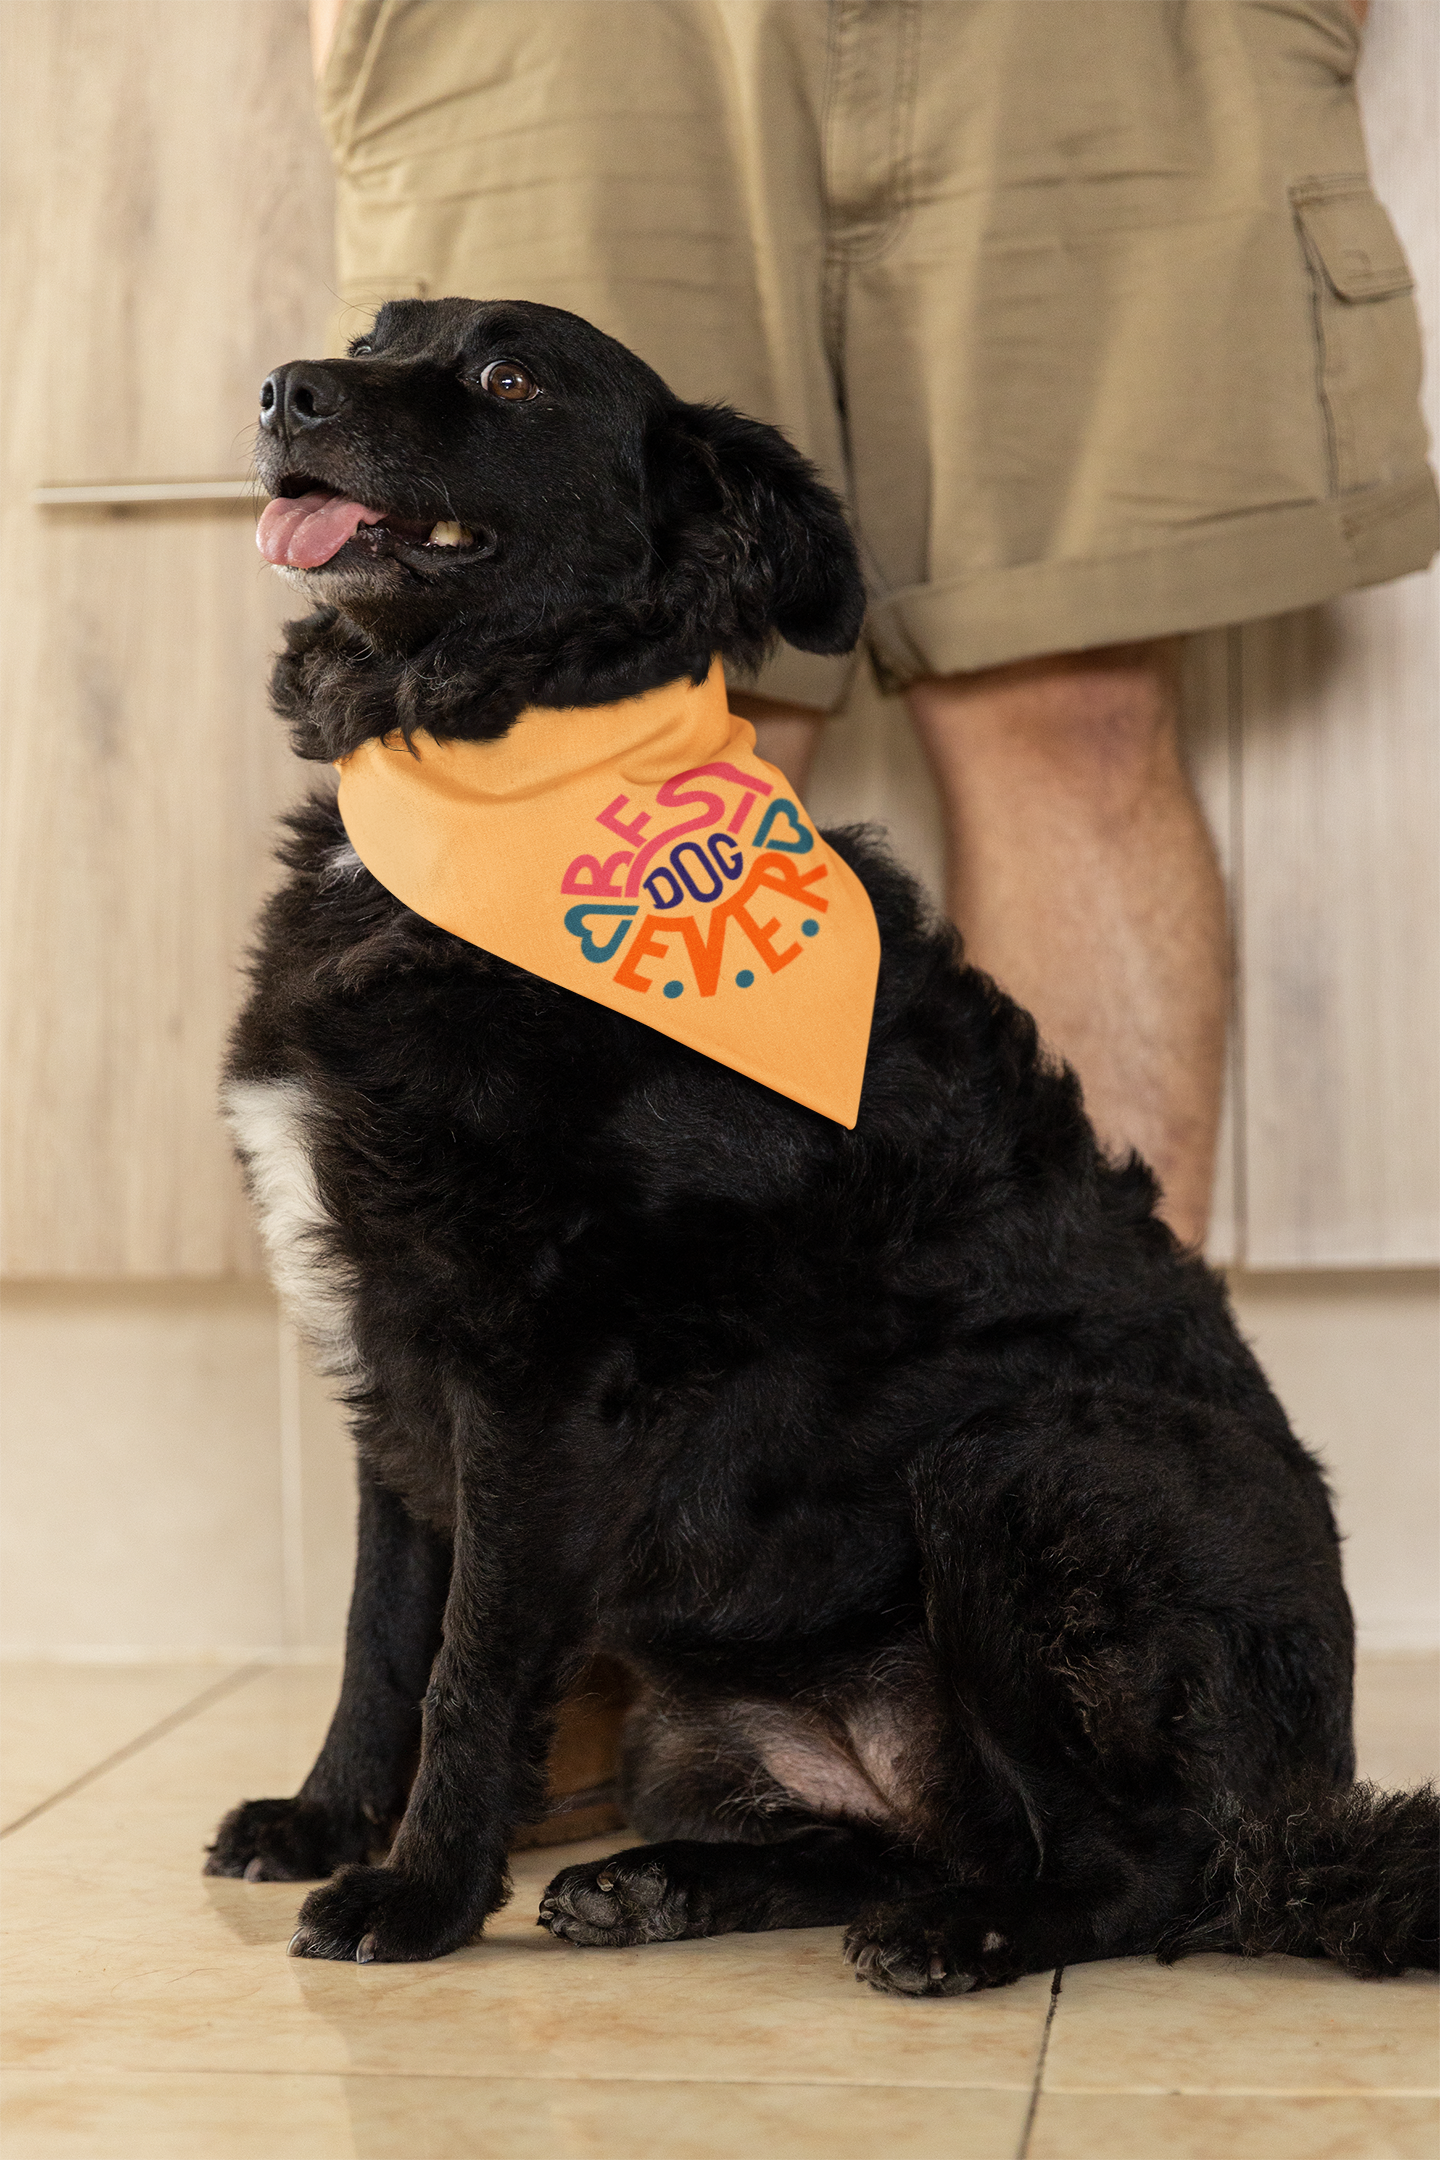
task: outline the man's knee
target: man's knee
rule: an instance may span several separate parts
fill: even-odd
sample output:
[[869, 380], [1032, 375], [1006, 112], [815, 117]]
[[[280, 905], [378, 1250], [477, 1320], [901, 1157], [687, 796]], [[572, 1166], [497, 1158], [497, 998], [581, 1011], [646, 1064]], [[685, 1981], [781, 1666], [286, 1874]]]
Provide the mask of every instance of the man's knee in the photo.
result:
[[924, 739], [944, 778], [981, 790], [1051, 794], [1103, 823], [1126, 818], [1158, 789], [1186, 786], [1178, 752], [1177, 658], [1174, 640], [1073, 655], [1050, 656], [972, 675], [933, 679], [913, 685], [909, 700]]

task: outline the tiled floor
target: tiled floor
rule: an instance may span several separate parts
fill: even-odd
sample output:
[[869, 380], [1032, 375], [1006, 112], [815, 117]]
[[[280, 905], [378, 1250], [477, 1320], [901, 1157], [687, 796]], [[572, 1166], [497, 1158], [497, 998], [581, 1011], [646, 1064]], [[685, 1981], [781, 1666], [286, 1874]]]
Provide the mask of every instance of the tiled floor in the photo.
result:
[[[1358, 1983], [1319, 1963], [1201, 1958], [1166, 1971], [1144, 1960], [1075, 1968], [980, 1997], [907, 2004], [858, 1987], [839, 1958], [838, 1931], [817, 1930], [604, 1952], [572, 1950], [533, 1926], [537, 1892], [556, 1866], [616, 1842], [521, 1854], [514, 1900], [482, 1943], [432, 1966], [344, 1966], [287, 1960], [297, 1889], [201, 1878], [200, 1848], [222, 1810], [241, 1795], [290, 1791], [309, 1764], [334, 1698], [331, 1669], [76, 1668], [11, 1668], [6, 1694], [7, 2083], [4, 2160], [573, 2160], [1190, 2160], [1435, 2160], [1436, 1987], [1421, 1975], [1385, 1985]], [[1412, 1782], [1436, 1769], [1436, 1663], [1371, 1660], [1362, 1677], [1362, 1767], [1385, 1782]]]

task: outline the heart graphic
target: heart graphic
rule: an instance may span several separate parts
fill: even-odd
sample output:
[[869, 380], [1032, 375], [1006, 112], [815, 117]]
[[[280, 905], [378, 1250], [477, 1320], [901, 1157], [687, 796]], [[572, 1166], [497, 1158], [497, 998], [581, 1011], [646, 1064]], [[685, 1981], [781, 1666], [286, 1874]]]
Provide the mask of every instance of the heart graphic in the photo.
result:
[[[638, 910], [635, 906], [591, 905], [570, 908], [563, 917], [566, 931], [580, 939], [583, 959], [601, 964], [613, 957], [618, 950]], [[589, 928], [587, 917], [619, 918], [608, 941], [604, 945], [597, 944]]]
[[[786, 798], [778, 798], [768, 806], [751, 843], [757, 849], [768, 847], [773, 850], [798, 854], [808, 853], [813, 845], [813, 834], [802, 824], [796, 804]], [[772, 826], [783, 811], [793, 830], [794, 838], [771, 838]]]

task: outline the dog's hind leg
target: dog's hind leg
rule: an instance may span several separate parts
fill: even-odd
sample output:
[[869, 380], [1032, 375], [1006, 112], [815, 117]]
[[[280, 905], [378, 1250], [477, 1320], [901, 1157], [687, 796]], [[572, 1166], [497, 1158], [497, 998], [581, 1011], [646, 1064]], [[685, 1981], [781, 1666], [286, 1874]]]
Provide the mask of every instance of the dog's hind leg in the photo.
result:
[[954, 1809], [950, 1885], [917, 1898], [877, 1901], [851, 1928], [846, 1950], [861, 1977], [882, 1990], [910, 1994], [960, 1994], [1064, 1963], [1158, 1950], [1195, 1904], [1215, 1838], [1207, 1819], [1227, 1790], [1259, 1808], [1298, 1771], [1334, 1784], [1348, 1777], [1348, 1621], [1323, 1494], [1304, 1459], [1206, 1404], [1100, 1388], [1053, 1392], [935, 1448], [914, 1478], [930, 1637], [956, 1743], [966, 1742], [1028, 1831], [1029, 1854], [986, 1833], [973, 1808]]
[[844, 1951], [858, 1978], [882, 1992], [916, 1995], [952, 1995], [1007, 1984], [1031, 1973], [1118, 1952], [1096, 1949], [1096, 1912], [1104, 1897], [1100, 1881], [1093, 1879], [1077, 1887], [1062, 1888], [1052, 1884], [962, 1889], [951, 1887], [869, 1905], [848, 1929]]
[[553, 1879], [542, 1900], [538, 1922], [560, 1937], [583, 1946], [627, 1946], [661, 1940], [850, 1923], [868, 1903], [912, 1896], [934, 1888], [938, 1875], [876, 1830], [849, 1825], [813, 1823], [786, 1831], [777, 1842], [764, 1845], [677, 1840], [628, 1849], [606, 1859], [565, 1868]]
[[743, 1696], [721, 1700], [657, 1686], [645, 1694], [628, 1719], [621, 1796], [629, 1822], [655, 1842], [561, 1871], [544, 1894], [539, 1922], [574, 1944], [597, 1946], [802, 1926], [846, 1924], [875, 1899], [914, 1895], [944, 1879], [914, 1856], [889, 1795], [867, 1775], [850, 1731], [869, 1704], [863, 1688], [850, 1691], [850, 1714]]
[[257, 1880], [301, 1880], [327, 1877], [344, 1862], [359, 1861], [387, 1845], [404, 1808], [420, 1744], [422, 1703], [436, 1651], [451, 1566], [449, 1542], [414, 1519], [399, 1498], [379, 1483], [361, 1457], [357, 1568], [350, 1610], [341, 1696], [318, 1760], [294, 1798], [245, 1801], [222, 1820], [204, 1872]]

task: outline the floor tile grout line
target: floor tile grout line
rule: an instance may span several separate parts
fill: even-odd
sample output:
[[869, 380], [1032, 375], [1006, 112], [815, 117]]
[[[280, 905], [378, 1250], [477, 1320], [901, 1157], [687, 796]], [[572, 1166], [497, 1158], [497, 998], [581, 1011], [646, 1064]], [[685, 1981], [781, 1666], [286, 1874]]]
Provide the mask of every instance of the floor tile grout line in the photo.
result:
[[[725, 2087], [775, 2087], [826, 2093], [873, 2090], [1020, 2097], [1028, 2092], [1025, 2086], [1000, 2084], [962, 2085], [913, 2079], [774, 2078], [749, 2075], [674, 2076], [593, 2070], [566, 2072], [528, 2068], [496, 2073], [452, 2070], [380, 2070], [311, 2068], [293, 2065], [270, 2068], [219, 2063], [198, 2065], [85, 2063], [49, 2064], [12, 2062], [2, 2066], [0, 2076], [34, 2076], [57, 2080], [160, 2077], [175, 2078], [244, 2077], [389, 2082], [491, 2085], [499, 2083]], [[1042, 2097], [1149, 2098], [1315, 2100], [1434, 2100], [1440, 2097], [1440, 2086], [1360, 2087], [1356, 2086], [1272, 2087], [1207, 2085], [1166, 2087], [1047, 2087]]]
[[[673, 2076], [660, 2073], [593, 2071], [564, 2072], [527, 2068], [498, 2073], [442, 2070], [365, 2070], [349, 2065], [342, 2069], [310, 2068], [292, 2065], [274, 2068], [240, 2067], [225, 2064], [187, 2065], [44, 2064], [18, 2061], [0, 2065], [0, 2081], [16, 2074], [66, 2080], [77, 2078], [210, 2077], [300, 2078], [322, 2080], [491, 2085], [499, 2083], [628, 2085], [667, 2088], [675, 2086], [779, 2088], [827, 2093], [861, 2091], [948, 2093], [961, 2096], [983, 2093], [1017, 2099], [1028, 2094], [1027, 2086], [998, 2084], [966, 2085], [910, 2079], [775, 2078], [752, 2075]], [[1378, 2097], [1433, 2097], [1432, 2094], [1382, 2091]], [[1356, 2096], [1349, 2088], [1340, 2097]], [[1367, 2091], [1360, 2097], [1376, 2097]]]
[[0, 1827], [0, 1839], [7, 1838], [122, 1763], [271, 1667], [263, 1662], [254, 1662], [241, 1667], [213, 1683], [199, 1694], [8, 1823]]
[[1056, 1967], [1052, 1982], [1049, 2004], [1039, 2044], [1033, 2082], [1015, 2160], [1027, 2160], [1041, 2093], [1041, 2087], [1048, 2047], [1061, 1993], [1064, 1966]]

